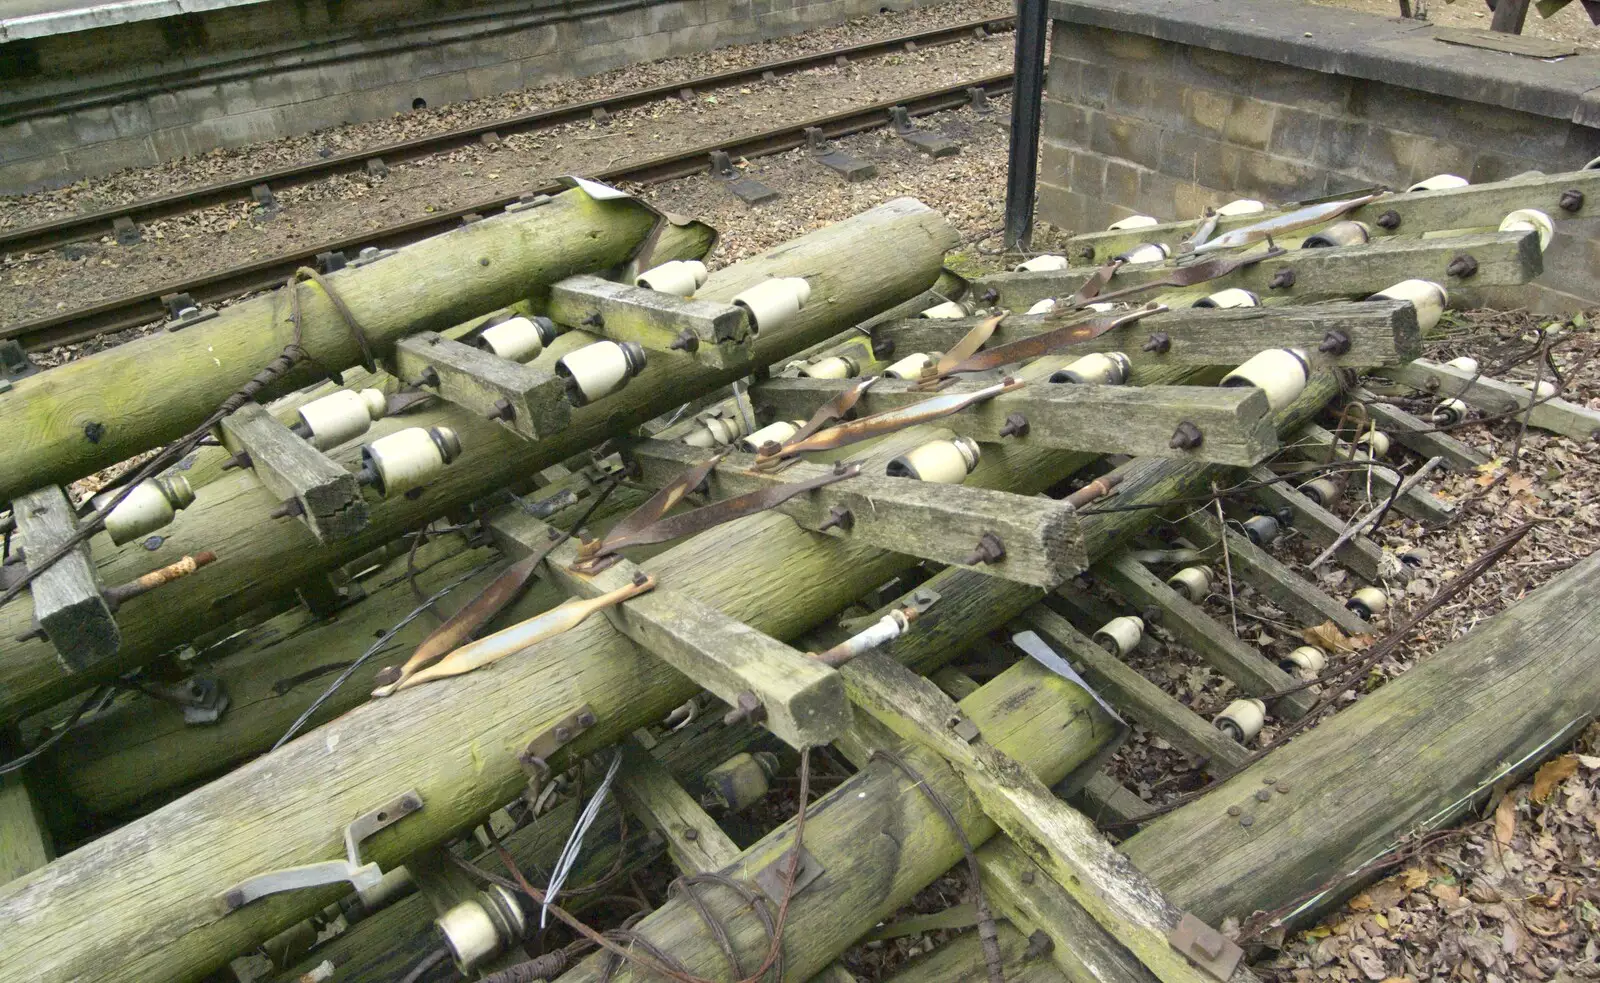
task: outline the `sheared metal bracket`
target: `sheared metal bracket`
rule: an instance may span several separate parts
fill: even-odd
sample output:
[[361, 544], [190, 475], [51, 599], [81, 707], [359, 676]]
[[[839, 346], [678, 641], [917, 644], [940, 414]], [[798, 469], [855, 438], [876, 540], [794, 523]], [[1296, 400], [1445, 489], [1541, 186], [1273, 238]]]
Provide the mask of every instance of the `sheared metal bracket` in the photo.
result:
[[[776, 859], [755, 874], [753, 880], [766, 896], [776, 903], [781, 903], [785, 895], [785, 885], [790, 858], [793, 853], [793, 848], [785, 851]], [[825, 872], [821, 864], [806, 850], [801, 847], [791, 896], [798, 896]]]
[[165, 324], [166, 330], [173, 332], [218, 316], [216, 308], [200, 307], [187, 292], [162, 295], [161, 301], [168, 311], [168, 318]]
[[375, 810], [357, 817], [345, 829], [346, 859], [292, 867], [251, 877], [222, 893], [218, 899], [224, 914], [230, 913], [264, 896], [294, 890], [325, 886], [348, 881], [357, 891], [370, 889], [381, 880], [383, 873], [377, 863], [361, 864], [360, 844], [374, 834], [422, 808], [423, 800], [413, 789]]
[[0, 341], [0, 394], [11, 388], [12, 381], [35, 373], [39, 370], [16, 340], [6, 339]]
[[589, 704], [584, 704], [578, 710], [559, 721], [548, 730], [535, 737], [518, 756], [518, 762], [528, 777], [529, 787], [527, 798], [530, 803], [536, 802], [543, 782], [549, 777], [551, 771], [548, 761], [558, 751], [577, 736], [594, 726], [597, 722], [597, 716]]
[[919, 130], [912, 124], [907, 107], [894, 105], [889, 112], [890, 123], [896, 135], [920, 152], [936, 158], [951, 156], [960, 153], [960, 143], [941, 133]]
[[1243, 957], [1242, 949], [1213, 928], [1186, 911], [1177, 926], [1169, 934], [1169, 940], [1174, 948], [1192, 960], [1203, 969], [1220, 980], [1229, 980]]
[[230, 705], [230, 699], [219, 680], [213, 677], [195, 676], [181, 682], [170, 684], [148, 683], [141, 686], [141, 690], [151, 697], [176, 706], [182, 710], [185, 724], [189, 726], [201, 726], [215, 723]]
[[741, 200], [750, 205], [757, 205], [766, 203], [780, 197], [779, 193], [757, 180], [741, 174], [732, 164], [729, 154], [724, 151], [714, 151], [710, 158], [710, 174], [717, 180], [725, 184], [729, 191]]
[[852, 183], [867, 180], [877, 175], [876, 165], [861, 160], [840, 150], [827, 140], [821, 129], [816, 127], [808, 127], [805, 131], [808, 151], [817, 162], [841, 175], [847, 182]]

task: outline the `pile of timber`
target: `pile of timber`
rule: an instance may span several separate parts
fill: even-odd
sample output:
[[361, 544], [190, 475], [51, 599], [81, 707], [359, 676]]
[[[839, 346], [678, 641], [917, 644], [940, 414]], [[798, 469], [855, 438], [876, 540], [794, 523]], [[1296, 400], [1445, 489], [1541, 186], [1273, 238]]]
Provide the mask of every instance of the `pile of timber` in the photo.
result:
[[[605, 953], [526, 966], [541, 906], [466, 874], [462, 859], [498, 869], [497, 842], [543, 887], [608, 764], [618, 765], [583, 839], [582, 872], [629, 869], [666, 851], [683, 875], [721, 875], [631, 921], [627, 948], [694, 978], [744, 979], [764, 964], [781, 908], [781, 978], [848, 980], [837, 960], [953, 865], [971, 864], [1000, 925], [965, 935], [904, 971], [906, 979], [1247, 980], [1242, 951], [1214, 927], [1262, 909], [1307, 918], [1339, 896], [1327, 887], [1419, 828], [1448, 822], [1512, 769], [1529, 766], [1592, 715], [1598, 683], [1590, 559], [1371, 697], [1258, 759], [1251, 744], [1265, 720], [1295, 721], [1315, 705], [1305, 662], [1268, 657], [1203, 611], [1217, 558], [1301, 625], [1364, 632], [1388, 598], [1378, 548], [1329, 509], [1342, 486], [1376, 488], [1406, 514], [1439, 519], [1452, 508], [1382, 459], [1389, 442], [1457, 468], [1482, 458], [1423, 419], [1365, 398], [1358, 373], [1434, 395], [1439, 416], [1526, 410], [1532, 425], [1591, 440], [1600, 414], [1418, 355], [1451, 288], [1522, 285], [1538, 275], [1550, 232], [1600, 190], [1600, 170], [1162, 224], [1144, 222], [1071, 240], [1065, 253], [967, 283], [941, 269], [958, 236], [939, 215], [905, 198], [706, 274], [714, 233], [593, 183], [225, 310], [184, 312], [158, 334], [20, 379], [0, 394], [0, 500], [10, 500], [0, 622], [0, 709], [17, 731], [0, 791], [0, 967], [9, 978], [43, 981], [243, 979], [266, 956], [280, 979], [633, 978], [659, 974]], [[1194, 803], [1149, 822], [1144, 802], [1102, 770], [1133, 720], [1224, 780]], [[792, 820], [740, 847], [728, 832], [795, 752], [826, 744], [856, 770]], [[1209, 722], [1126, 663], [1152, 622], [1225, 676], [1242, 698]], [[216, 422], [210, 437], [104, 517], [73, 505], [62, 486]], [[397, 672], [413, 648], [474, 596], [498, 615], [456, 636], [441, 667], [492, 653], [492, 665], [430, 681]], [[1272, 554], [1287, 524], [1366, 585], [1332, 598]], [[1002, 629], [1015, 634], [981, 685], [949, 665]], [[1312, 488], [1305, 464], [1339, 455], [1341, 482]], [[1116, 846], [1080, 809], [1139, 830]], [[255, 380], [249, 401], [217, 421], [216, 408]], [[1116, 593], [1125, 611], [1083, 587], [1087, 574]], [[1234, 485], [1220, 511], [1192, 504]], [[623, 840], [619, 814], [650, 833]], [[287, 372], [257, 376], [287, 351]]]

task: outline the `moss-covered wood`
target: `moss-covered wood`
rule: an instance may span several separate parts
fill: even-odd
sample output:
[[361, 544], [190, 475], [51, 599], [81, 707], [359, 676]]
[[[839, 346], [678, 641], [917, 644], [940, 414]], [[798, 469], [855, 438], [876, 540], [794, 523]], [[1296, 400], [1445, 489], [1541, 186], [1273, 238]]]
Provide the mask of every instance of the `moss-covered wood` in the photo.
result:
[[[1249, 471], [1248, 480], [1258, 485], [1251, 494], [1272, 512], [1288, 507], [1294, 515], [1293, 527], [1296, 533], [1303, 536], [1320, 551], [1336, 542], [1344, 530], [1345, 522], [1297, 490], [1292, 481], [1281, 480], [1268, 467], [1259, 467]], [[1378, 581], [1381, 550], [1370, 540], [1362, 535], [1344, 541], [1334, 555], [1337, 561], [1370, 583]]]
[[[90, 543], [103, 583], [122, 583], [184, 555], [213, 549], [220, 559], [185, 582], [182, 592], [162, 591], [127, 601], [118, 612], [124, 645], [99, 668], [109, 674], [127, 669], [294, 588], [315, 573], [337, 566], [507, 483], [520, 481], [625, 429], [680, 406], [690, 394], [708, 392], [737, 378], [733, 372], [708, 368], [683, 353], [660, 353], [619, 393], [573, 411], [571, 426], [550, 437], [530, 444], [502, 426], [447, 406], [374, 424], [369, 438], [402, 426], [447, 425], [457, 430], [464, 452], [417, 498], [397, 497], [373, 504], [370, 524], [362, 534], [335, 544], [318, 545], [310, 532], [294, 520], [268, 520], [265, 515], [279, 504], [252, 475], [230, 474], [208, 484], [200, 498], [163, 531], [161, 548], [153, 554], [134, 544], [116, 550], [101, 536]], [[943, 218], [912, 199], [897, 199], [855, 217], [817, 231], [763, 255], [716, 271], [702, 288], [701, 296], [723, 299], [766, 277], [804, 271], [812, 285], [812, 303], [786, 325], [763, 332], [753, 343], [759, 360], [772, 362], [918, 292], [937, 277], [944, 252], [957, 238]], [[28, 628], [27, 604], [18, 600], [0, 609], [0, 718], [46, 706], [94, 680], [81, 675], [69, 678], [46, 643], [8, 641]], [[595, 339], [574, 330], [559, 337], [533, 364], [548, 368], [564, 353]], [[353, 467], [357, 450], [346, 446], [330, 456]]]
[[[1206, 796], [1158, 820], [1123, 845], [1128, 855], [1179, 901], [1207, 920], [1294, 907], [1338, 876], [1368, 862], [1412, 834], [1449, 825], [1509, 777], [1532, 769], [1593, 717], [1600, 697], [1600, 614], [1593, 603], [1600, 556], [1591, 556], [1406, 672], [1263, 759]], [[1313, 918], [1343, 896], [1336, 891], [1308, 902], [1298, 915]], [[1264, 804], [1253, 797], [1270, 776], [1279, 790]], [[1254, 818], [1248, 830], [1226, 811], [1238, 805]]]
[[663, 765], [632, 738], [620, 746], [624, 757], [623, 770], [617, 781], [616, 793], [624, 808], [647, 828], [661, 836], [676, 867], [686, 875], [719, 870], [737, 860], [738, 847]]
[[[1291, 251], [1242, 268], [1204, 284], [1171, 292], [1170, 297], [1192, 300], [1226, 288], [1241, 288], [1282, 301], [1367, 296], [1405, 279], [1421, 278], [1447, 285], [1493, 286], [1525, 284], [1543, 271], [1537, 235], [1532, 232], [1482, 232], [1444, 239], [1389, 239], [1353, 246]], [[980, 294], [991, 289], [998, 292], [997, 304], [1012, 310], [1024, 310], [1041, 299], [1072, 296], [1097, 270], [1093, 267], [1080, 267], [1057, 271], [995, 274], [975, 281], [974, 287]], [[1132, 265], [1119, 270], [1106, 287], [1106, 292], [1159, 281], [1172, 273], [1171, 263]], [[1455, 278], [1446, 271], [1453, 259], [1466, 254], [1477, 260], [1476, 272], [1469, 278]], [[1273, 288], [1273, 277], [1283, 270], [1294, 270], [1294, 284]]]
[[[1269, 408], [1264, 394], [1252, 388], [1063, 384], [1041, 380], [992, 398], [948, 418], [944, 423], [955, 432], [988, 443], [1013, 441], [1086, 452], [1166, 457], [1241, 465], [1254, 465], [1278, 449], [1276, 434], [1267, 418]], [[773, 380], [759, 387], [760, 400], [774, 406], [778, 419], [804, 419], [852, 383], [801, 378]], [[914, 382], [884, 379], [869, 389], [855, 406], [859, 416], [911, 407], [930, 398], [930, 393], [916, 390]], [[1202, 437], [1196, 446], [1173, 446], [1175, 433], [1184, 422], [1198, 428]], [[975, 392], [993, 383], [957, 381], [939, 391], [940, 396]], [[1025, 422], [1023, 433], [1012, 433], [1008, 425], [1019, 413]], [[1075, 357], [1076, 347], [1063, 353]]]
[[[1592, 201], [1600, 192], [1600, 176], [1591, 170], [1508, 180], [1439, 191], [1386, 195], [1341, 217], [1366, 222], [1375, 241], [1390, 236], [1411, 236], [1430, 231], [1497, 227], [1506, 214], [1520, 208], [1540, 209], [1559, 222], [1571, 215], [1561, 207], [1562, 194], [1571, 188], [1584, 193]], [[1163, 243], [1173, 247], [1194, 231], [1199, 222], [1191, 220], [1132, 230], [1089, 233], [1069, 239], [1066, 252], [1074, 263], [1101, 263], [1143, 241]], [[1272, 212], [1218, 218], [1216, 234], [1251, 225], [1279, 213]], [[1396, 224], [1380, 224], [1379, 217], [1393, 211]]]
[[547, 314], [557, 323], [581, 328], [617, 341], [633, 341], [652, 351], [690, 350], [702, 362], [722, 369], [752, 365], [745, 313], [733, 305], [696, 298], [686, 298], [590, 276], [578, 276], [561, 281], [551, 288]]
[[[1331, 331], [1340, 331], [1351, 341], [1349, 352], [1337, 358], [1338, 364], [1355, 367], [1399, 364], [1421, 353], [1421, 342], [1414, 308], [1407, 302], [1382, 301], [1362, 302], [1333, 301], [1319, 304], [1257, 308], [1210, 309], [1185, 307], [1147, 317], [1071, 347], [1073, 353], [1121, 351], [1137, 364], [1233, 367], [1266, 348], [1289, 346], [1315, 353]], [[894, 339], [899, 353], [947, 351], [982, 318], [948, 319], [911, 318], [886, 325], [881, 329]], [[1058, 327], [1061, 322], [1048, 316], [1016, 313], [1005, 318], [987, 347], [1016, 341]], [[1170, 339], [1166, 352], [1143, 351], [1152, 334], [1162, 332]]]
[[28, 786], [21, 774], [0, 776], [0, 884], [4, 884], [45, 865], [55, 856], [52, 838]]
[[401, 339], [396, 345], [392, 360], [396, 377], [415, 385], [427, 378], [424, 388], [478, 416], [500, 419], [525, 438], [536, 439], [554, 434], [567, 426], [572, 416], [563, 381], [547, 368], [521, 364], [443, 336], [435, 332], [424, 332]]
[[[1396, 486], [1403, 483], [1405, 475], [1397, 476], [1390, 461], [1381, 461], [1375, 466], [1362, 467], [1358, 465], [1343, 473], [1346, 497], [1376, 503], [1388, 501]], [[1455, 504], [1444, 500], [1428, 489], [1419, 485], [1397, 496], [1393, 508], [1400, 513], [1426, 522], [1443, 522], [1455, 514]], [[1337, 460], [1348, 460], [1349, 445], [1324, 428], [1308, 423], [1288, 445], [1315, 464], [1330, 463], [1330, 450], [1336, 448]]]
[[[19, 611], [31, 605], [33, 624], [14, 633], [13, 638], [36, 627], [43, 632], [45, 645], [54, 649], [63, 667], [73, 672], [89, 669], [115, 655], [121, 645], [121, 632], [92, 565], [88, 546], [79, 544], [30, 583], [26, 601], [19, 597], [10, 607]], [[12, 511], [20, 545], [31, 569], [74, 536], [78, 530], [75, 512], [62, 489], [52, 484], [16, 498]]]
[[[1534, 400], [1529, 388], [1424, 359], [1417, 360], [1384, 370], [1383, 375], [1424, 392], [1436, 394], [1440, 399], [1457, 398], [1487, 414], [1508, 414], [1520, 409], [1527, 409]], [[1600, 411], [1581, 406], [1562, 398], [1546, 399], [1533, 406], [1527, 417], [1530, 425], [1584, 442], [1600, 439]]]
[[1352, 397], [1363, 402], [1370, 419], [1380, 429], [1386, 432], [1399, 444], [1426, 458], [1437, 456], [1451, 469], [1463, 473], [1472, 473], [1488, 461], [1488, 455], [1469, 446], [1449, 433], [1438, 430], [1436, 424], [1419, 418], [1394, 405], [1382, 402], [1368, 390], [1361, 388], [1354, 391]]
[[[287, 298], [282, 291], [225, 308], [216, 317], [177, 332], [160, 332], [20, 380], [0, 398], [0, 500], [42, 484], [72, 480], [179, 436], [205, 419], [222, 400], [252, 378], [296, 338]], [[304, 283], [297, 287], [301, 308], [300, 342], [309, 357], [284, 383], [285, 389], [363, 361], [356, 332], [363, 332], [375, 356], [384, 356], [400, 336], [422, 330], [438, 330], [527, 296], [531, 290], [573, 274], [604, 269], [622, 263], [656, 223], [655, 215], [637, 202], [625, 200], [597, 201], [574, 189], [541, 206], [473, 223], [398, 250], [387, 258], [325, 277], [360, 325], [347, 326], [319, 285]], [[700, 252], [711, 245], [707, 229]]]
[[297, 502], [301, 510], [300, 518], [320, 543], [347, 538], [361, 532], [369, 520], [369, 509], [353, 474], [284, 426], [259, 404], [246, 404], [219, 424], [224, 444], [232, 453], [248, 455], [250, 468], [268, 491], [284, 503]]

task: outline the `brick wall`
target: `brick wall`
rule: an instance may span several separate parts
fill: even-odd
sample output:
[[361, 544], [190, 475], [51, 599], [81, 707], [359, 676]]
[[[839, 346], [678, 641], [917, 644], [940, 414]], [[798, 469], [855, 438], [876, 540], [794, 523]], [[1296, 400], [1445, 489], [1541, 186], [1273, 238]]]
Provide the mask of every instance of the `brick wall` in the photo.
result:
[[792, 34], [890, 8], [903, 9], [935, 0], [364, 0], [272, 0], [184, 15], [0, 44], [0, 195], [68, 184], [80, 178], [407, 111], [419, 97], [431, 106], [508, 92], [541, 83], [590, 75], [625, 65]]
[[[1246, 196], [1280, 203], [1377, 186], [1400, 188], [1436, 173], [1456, 173], [1476, 183], [1501, 179], [1532, 169], [1550, 173], [1576, 169], [1600, 153], [1600, 130], [1565, 119], [1197, 45], [1059, 19], [1065, 6], [1058, 4], [1047, 87], [1039, 193], [1039, 217], [1063, 229], [1090, 232], [1135, 212], [1167, 219], [1199, 217], [1204, 207]], [[1546, 273], [1537, 289], [1481, 300], [1559, 309], [1600, 302], [1600, 218], [1560, 223], [1562, 236], [1546, 255]]]

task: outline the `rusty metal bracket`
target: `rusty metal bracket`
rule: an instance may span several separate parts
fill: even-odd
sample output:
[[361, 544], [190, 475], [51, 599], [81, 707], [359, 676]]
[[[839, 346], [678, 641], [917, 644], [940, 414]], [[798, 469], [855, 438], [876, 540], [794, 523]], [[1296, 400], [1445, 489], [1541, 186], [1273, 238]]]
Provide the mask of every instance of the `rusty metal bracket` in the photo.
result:
[[597, 717], [590, 704], [584, 704], [578, 710], [556, 722], [550, 729], [533, 738], [517, 757], [518, 763], [528, 777], [527, 800], [531, 806], [536, 802], [543, 782], [548, 778], [550, 773], [549, 758], [576, 737], [597, 724]]
[[[753, 880], [763, 893], [776, 904], [782, 904], [787, 870], [793, 848], [785, 851], [777, 858], [754, 875]], [[809, 852], [802, 847], [799, 854], [799, 864], [795, 874], [792, 896], [798, 896], [824, 873], [824, 868]]]
[[230, 700], [220, 681], [212, 677], [194, 676], [181, 682], [170, 684], [148, 682], [140, 685], [139, 689], [152, 698], [176, 706], [182, 710], [186, 726], [199, 726], [212, 724], [218, 721], [230, 704]]
[[1168, 935], [1170, 945], [1219, 980], [1229, 981], [1243, 957], [1243, 950], [1216, 930], [1192, 914], [1185, 912], [1177, 926]]
[[344, 835], [346, 859], [304, 865], [261, 874], [247, 879], [223, 892], [218, 898], [223, 913], [228, 914], [263, 896], [293, 890], [325, 886], [347, 881], [358, 891], [369, 890], [382, 879], [383, 873], [378, 864], [361, 862], [359, 845], [369, 837], [422, 808], [423, 800], [413, 789], [370, 812], [357, 817], [347, 826]]
[[986, 350], [966, 359], [948, 371], [953, 374], [985, 371], [1048, 354], [1059, 348], [1091, 340], [1115, 328], [1168, 309], [1165, 305], [1156, 304], [1121, 314], [1102, 315], [1071, 323], [1040, 334]]
[[965, 743], [971, 744], [980, 739], [981, 734], [977, 724], [963, 713], [958, 712], [952, 715], [947, 725], [954, 735]]
[[801, 440], [792, 439], [774, 453], [759, 454], [754, 466], [760, 470], [769, 470], [778, 466], [781, 461], [808, 452], [836, 449], [951, 415], [969, 407], [1022, 387], [1024, 382], [1008, 378], [994, 385], [969, 393], [939, 395], [915, 404], [853, 420]]
[[1100, 293], [1115, 275], [1118, 269], [1124, 264], [1125, 260], [1119, 257], [1111, 260], [1102, 266], [1086, 280], [1074, 295], [1071, 304], [1072, 308], [1081, 308], [1094, 301]]
[[822, 405], [812, 416], [790, 439], [790, 443], [804, 440], [831, 423], [844, 418], [859, 401], [861, 397], [882, 376], [870, 376], [853, 384]]

